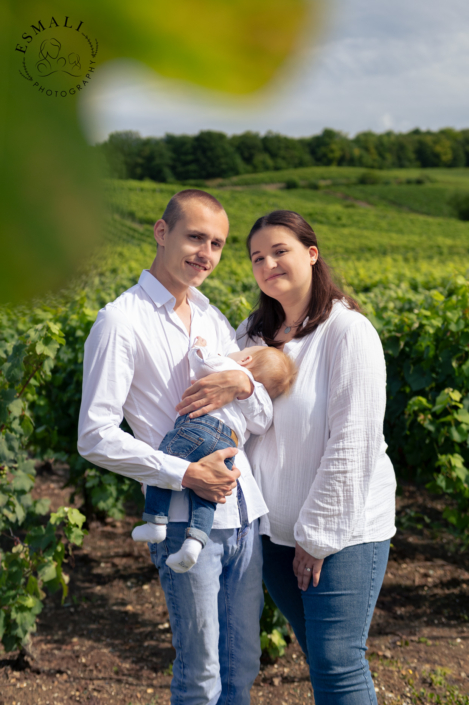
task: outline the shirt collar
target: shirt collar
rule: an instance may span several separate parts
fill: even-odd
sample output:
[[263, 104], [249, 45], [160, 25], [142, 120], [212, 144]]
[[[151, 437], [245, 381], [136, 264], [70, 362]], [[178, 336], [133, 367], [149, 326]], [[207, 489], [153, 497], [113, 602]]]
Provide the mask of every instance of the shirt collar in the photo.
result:
[[[149, 270], [143, 270], [140, 276], [138, 283], [150, 297], [157, 307], [175, 302], [175, 298], [161, 283], [161, 282], [152, 275]], [[194, 287], [190, 287], [188, 291], [188, 298], [195, 304], [204, 310], [210, 305], [209, 299]]]

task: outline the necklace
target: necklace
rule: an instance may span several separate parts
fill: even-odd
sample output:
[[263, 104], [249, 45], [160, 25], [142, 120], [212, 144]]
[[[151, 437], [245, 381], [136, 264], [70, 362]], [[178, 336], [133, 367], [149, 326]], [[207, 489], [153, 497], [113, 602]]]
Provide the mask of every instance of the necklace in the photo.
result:
[[290, 326], [286, 326], [284, 330], [284, 334], [288, 334], [291, 330], [291, 327]]

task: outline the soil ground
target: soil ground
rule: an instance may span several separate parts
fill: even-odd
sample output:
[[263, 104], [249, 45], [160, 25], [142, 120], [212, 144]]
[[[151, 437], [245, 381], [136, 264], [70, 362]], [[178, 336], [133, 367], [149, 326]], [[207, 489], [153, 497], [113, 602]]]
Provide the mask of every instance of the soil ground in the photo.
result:
[[[171, 664], [174, 658], [168, 615], [157, 572], [150, 560], [147, 546], [133, 542], [130, 537], [131, 528], [138, 518], [130, 516], [121, 521], [92, 522], [82, 549], [74, 550], [74, 566], [69, 564], [70, 592], [63, 606], [57, 594], [47, 599], [32, 641], [33, 660], [30, 668], [20, 671], [13, 669], [16, 654], [0, 653], [0, 705], [57, 705], [72, 703], [127, 705], [167, 705], [170, 701]], [[436, 702], [458, 704], [469, 703], [463, 694], [469, 694], [469, 556], [460, 552], [450, 535], [433, 530], [443, 511], [438, 499], [412, 485], [405, 485], [397, 503], [401, 529], [394, 538], [387, 572], [370, 631], [368, 657], [380, 705], [389, 705]], [[275, 663], [264, 663], [252, 691], [252, 704], [295, 705], [314, 703], [306, 663], [294, 636], [284, 656]], [[69, 502], [68, 491], [63, 489], [64, 471], [56, 470], [38, 475], [35, 494], [52, 498], [52, 509]]]

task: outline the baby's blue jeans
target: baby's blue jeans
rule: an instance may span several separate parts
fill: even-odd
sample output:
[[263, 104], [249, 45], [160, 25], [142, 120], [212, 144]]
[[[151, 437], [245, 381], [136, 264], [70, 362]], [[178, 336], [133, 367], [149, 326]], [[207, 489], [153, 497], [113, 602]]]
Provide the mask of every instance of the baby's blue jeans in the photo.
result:
[[[166, 434], [159, 447], [164, 453], [182, 458], [194, 463], [215, 451], [230, 447], [236, 447], [238, 443], [234, 440], [232, 429], [215, 417], [208, 415], [204, 415], [194, 419], [190, 419], [188, 414], [177, 418], [173, 430]], [[189, 524], [186, 530], [186, 537], [191, 537], [199, 540], [205, 548], [213, 523], [216, 504], [200, 497], [193, 491], [189, 489]], [[152, 523], [161, 524], [167, 524], [172, 491], [154, 486], [148, 486], [146, 491], [145, 508], [143, 515], [144, 520]], [[234, 462], [234, 458], [227, 458], [224, 463], [231, 470]], [[238, 493], [240, 488], [238, 484]]]

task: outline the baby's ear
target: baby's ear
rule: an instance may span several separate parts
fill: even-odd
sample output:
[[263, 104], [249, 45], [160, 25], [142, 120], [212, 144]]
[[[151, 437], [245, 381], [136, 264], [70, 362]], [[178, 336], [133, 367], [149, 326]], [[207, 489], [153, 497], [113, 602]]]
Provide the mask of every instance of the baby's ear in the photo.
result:
[[252, 359], [252, 355], [246, 355], [238, 364], [242, 365], [240, 366], [245, 366], [251, 362], [253, 358]]

